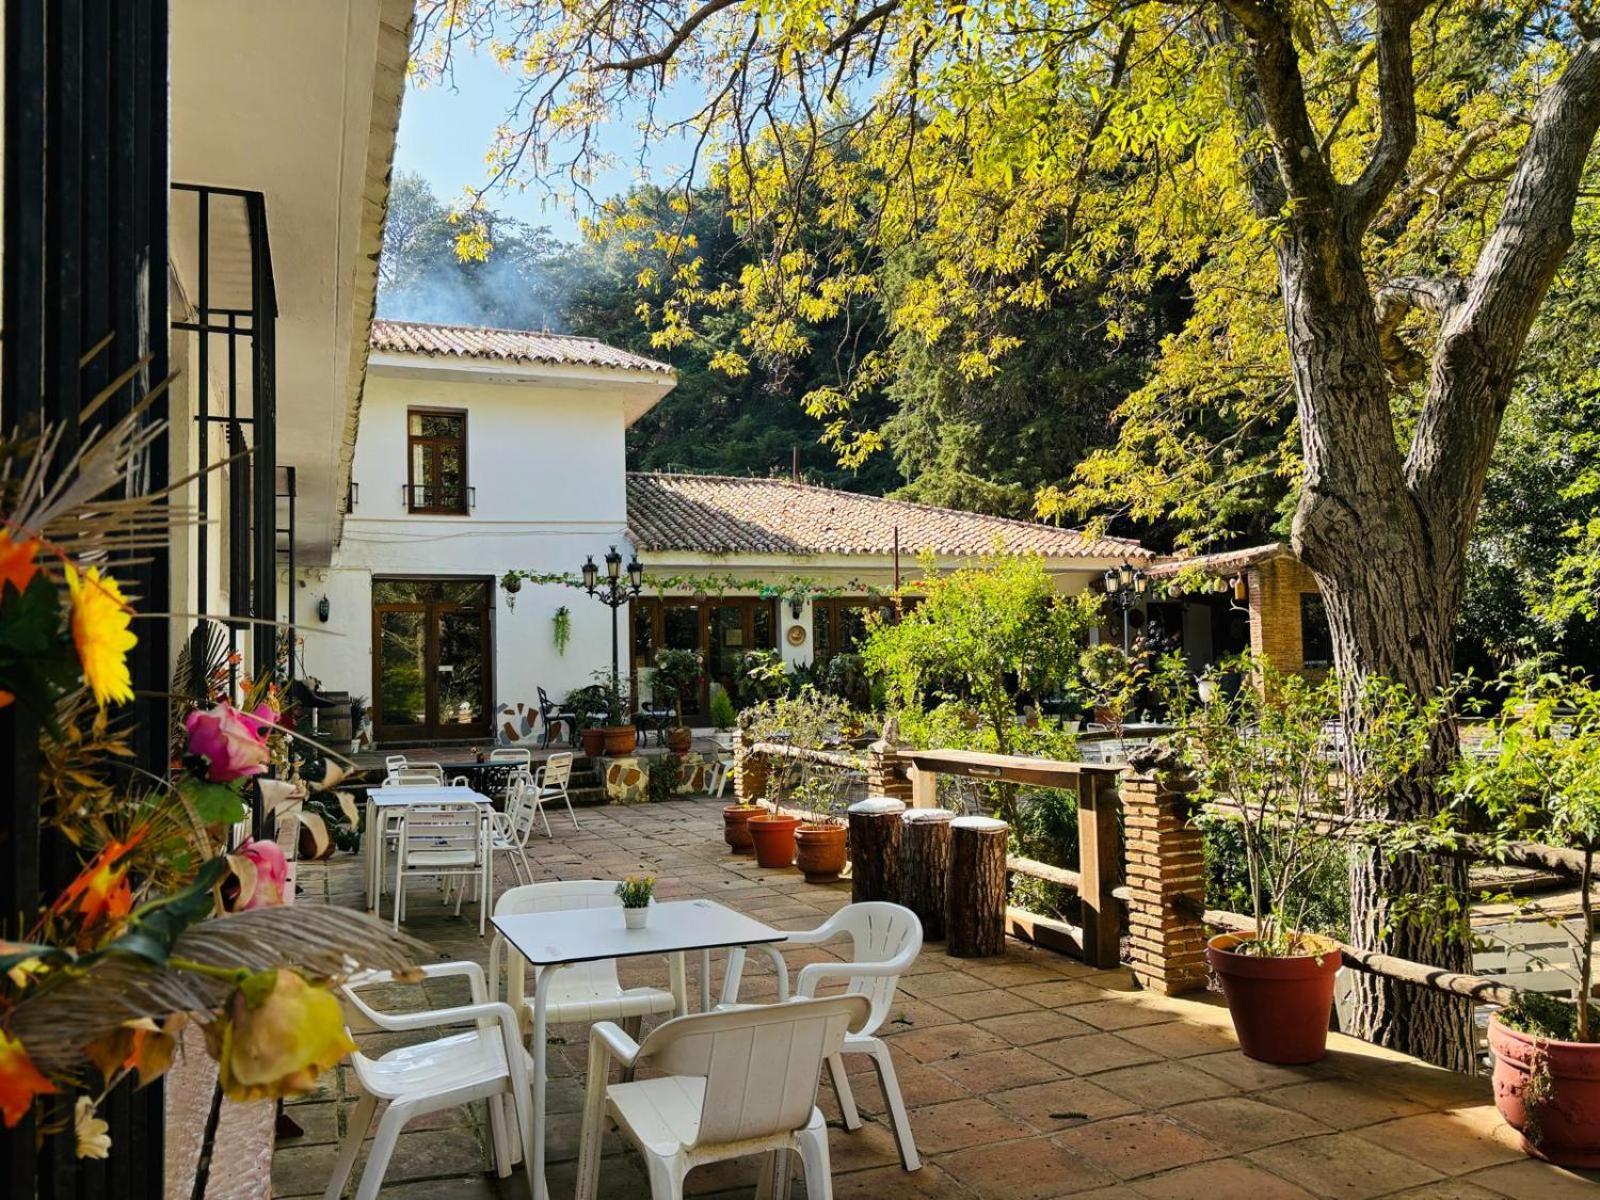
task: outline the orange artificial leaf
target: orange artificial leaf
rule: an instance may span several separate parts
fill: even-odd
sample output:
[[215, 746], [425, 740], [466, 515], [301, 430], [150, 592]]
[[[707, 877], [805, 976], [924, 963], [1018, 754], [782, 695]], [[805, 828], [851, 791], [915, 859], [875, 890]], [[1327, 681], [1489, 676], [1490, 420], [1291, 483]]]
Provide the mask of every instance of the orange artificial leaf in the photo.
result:
[[54, 1094], [58, 1090], [33, 1064], [21, 1042], [0, 1029], [0, 1118], [7, 1128], [14, 1127], [28, 1112], [36, 1096]]
[[146, 831], [140, 828], [131, 833], [126, 841], [112, 840], [105, 845], [62, 893], [53, 906], [53, 911], [59, 914], [77, 907], [86, 927], [92, 925], [102, 917], [119, 920], [132, 910], [132, 890], [126, 879], [131, 864], [124, 860], [142, 840]]
[[14, 540], [9, 531], [0, 530], [0, 592], [8, 584], [16, 588], [18, 592], [24, 591], [37, 572], [37, 558], [42, 545], [36, 538], [20, 542]]

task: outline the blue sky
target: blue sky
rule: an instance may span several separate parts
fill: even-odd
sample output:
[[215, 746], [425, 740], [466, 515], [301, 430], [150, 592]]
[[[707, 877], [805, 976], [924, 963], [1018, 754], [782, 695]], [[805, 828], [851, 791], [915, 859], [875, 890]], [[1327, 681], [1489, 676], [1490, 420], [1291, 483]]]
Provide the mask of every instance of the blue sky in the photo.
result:
[[[481, 184], [485, 177], [484, 155], [516, 91], [517, 78], [486, 55], [462, 53], [457, 58], [453, 88], [449, 83], [421, 87], [412, 82], [405, 97], [397, 141], [396, 168], [422, 174], [442, 201], [457, 198], [465, 187]], [[680, 140], [654, 146], [644, 155], [642, 170], [638, 135], [629, 122], [619, 121], [602, 129], [602, 145], [620, 161], [592, 184], [594, 195], [604, 197], [624, 190], [643, 174], [668, 177], [687, 160], [687, 149]], [[578, 240], [578, 216], [569, 197], [554, 198], [536, 185], [522, 191], [505, 189], [489, 198], [490, 207], [529, 223], [549, 226], [556, 235], [567, 240]]]

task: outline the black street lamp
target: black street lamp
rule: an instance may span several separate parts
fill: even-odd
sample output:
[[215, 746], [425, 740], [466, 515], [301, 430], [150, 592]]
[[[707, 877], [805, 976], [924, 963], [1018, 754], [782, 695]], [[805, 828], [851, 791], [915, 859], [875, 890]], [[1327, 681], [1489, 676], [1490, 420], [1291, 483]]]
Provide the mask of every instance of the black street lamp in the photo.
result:
[[627, 582], [622, 580], [622, 556], [613, 544], [605, 556], [606, 578], [602, 584], [599, 580], [599, 568], [590, 554], [581, 568], [584, 590], [612, 610], [612, 675], [613, 694], [620, 697], [619, 648], [617, 611], [642, 592], [643, 567], [635, 554], [627, 564]]
[[1130, 613], [1143, 599], [1148, 590], [1149, 580], [1145, 572], [1125, 562], [1119, 567], [1104, 571], [1104, 588], [1108, 601], [1122, 610], [1123, 620], [1123, 646], [1125, 654], [1131, 651]]

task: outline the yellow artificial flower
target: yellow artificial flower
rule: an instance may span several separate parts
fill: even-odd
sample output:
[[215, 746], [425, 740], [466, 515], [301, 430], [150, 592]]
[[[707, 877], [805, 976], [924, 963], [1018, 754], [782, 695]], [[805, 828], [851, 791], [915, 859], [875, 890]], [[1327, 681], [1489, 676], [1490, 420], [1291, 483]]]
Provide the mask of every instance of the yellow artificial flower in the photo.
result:
[[91, 567], [80, 577], [73, 565], [67, 564], [66, 575], [72, 604], [71, 627], [85, 682], [103, 709], [110, 702], [125, 703], [134, 697], [126, 654], [138, 643], [131, 630], [132, 610], [115, 579]]
[[311, 985], [292, 969], [282, 968], [260, 971], [246, 978], [232, 994], [220, 1020], [207, 1028], [208, 1044], [219, 1063], [219, 1082], [229, 1100], [244, 1101], [290, 1097], [311, 1091], [319, 1074], [335, 1065], [356, 1048], [345, 1027], [340, 1006], [329, 990]]
[[75, 1153], [77, 1158], [107, 1159], [111, 1148], [108, 1123], [97, 1116], [94, 1102], [89, 1096], [80, 1096], [76, 1102], [74, 1115]]

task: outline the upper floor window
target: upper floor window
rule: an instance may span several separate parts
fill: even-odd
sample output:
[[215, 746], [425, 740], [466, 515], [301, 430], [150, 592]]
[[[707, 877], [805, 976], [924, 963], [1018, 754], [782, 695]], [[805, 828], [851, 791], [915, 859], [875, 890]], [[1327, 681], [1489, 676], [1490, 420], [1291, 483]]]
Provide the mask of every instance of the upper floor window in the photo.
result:
[[410, 512], [466, 514], [469, 507], [466, 466], [466, 413], [460, 410], [412, 409], [408, 412], [408, 508]]

